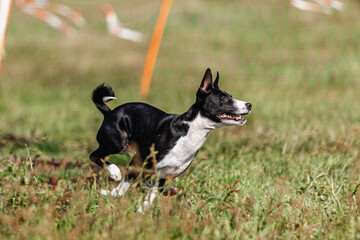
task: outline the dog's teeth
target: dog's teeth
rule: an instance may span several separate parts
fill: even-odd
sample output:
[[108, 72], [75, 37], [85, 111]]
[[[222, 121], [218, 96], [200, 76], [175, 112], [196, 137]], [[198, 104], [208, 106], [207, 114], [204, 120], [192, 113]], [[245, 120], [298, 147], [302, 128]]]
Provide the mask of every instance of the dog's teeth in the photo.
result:
[[245, 119], [239, 114], [233, 114], [221, 113], [223, 114], [218, 115], [222, 118], [226, 120], [240, 121], [244, 121]]

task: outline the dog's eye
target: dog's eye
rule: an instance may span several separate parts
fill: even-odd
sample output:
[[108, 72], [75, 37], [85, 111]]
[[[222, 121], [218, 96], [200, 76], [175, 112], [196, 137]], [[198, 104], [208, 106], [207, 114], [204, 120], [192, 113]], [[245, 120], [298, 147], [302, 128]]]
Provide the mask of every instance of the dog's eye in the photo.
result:
[[228, 101], [228, 97], [226, 96], [222, 96], [221, 99], [222, 102], [227, 102]]

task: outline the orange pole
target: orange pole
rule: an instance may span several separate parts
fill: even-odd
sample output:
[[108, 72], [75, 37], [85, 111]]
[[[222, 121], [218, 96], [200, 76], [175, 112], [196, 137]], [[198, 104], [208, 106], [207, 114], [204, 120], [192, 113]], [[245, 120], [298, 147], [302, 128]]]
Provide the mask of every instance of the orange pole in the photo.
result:
[[140, 94], [144, 97], [148, 96], [149, 89], [154, 68], [159, 49], [161, 40], [163, 35], [169, 12], [172, 4], [172, 0], [163, 0], [160, 10], [156, 25], [153, 33], [151, 42], [148, 51], [145, 64], [142, 75], [141, 79], [140, 88]]
[[[7, 16], [6, 18], [5, 29], [2, 30], [5, 32], [1, 33], [0, 34], [3, 36], [0, 36], [0, 74], [1, 76], [2, 68], [2, 60], [5, 50], [5, 43], [6, 33], [10, 17], [11, 8], [12, 4], [12, 0], [9, 0], [8, 5], [9, 5], [8, 8]], [[3, 4], [2, 6], [4, 6]]]

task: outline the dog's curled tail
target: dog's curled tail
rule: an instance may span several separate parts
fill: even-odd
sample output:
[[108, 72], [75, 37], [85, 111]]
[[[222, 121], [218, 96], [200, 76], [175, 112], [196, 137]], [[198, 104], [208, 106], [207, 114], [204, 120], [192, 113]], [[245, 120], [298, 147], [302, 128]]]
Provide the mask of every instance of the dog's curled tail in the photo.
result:
[[103, 115], [104, 115], [112, 110], [105, 104], [105, 103], [112, 100], [117, 99], [111, 87], [107, 85], [103, 84], [101, 84], [93, 91], [92, 96], [92, 100], [96, 106], [100, 111]]

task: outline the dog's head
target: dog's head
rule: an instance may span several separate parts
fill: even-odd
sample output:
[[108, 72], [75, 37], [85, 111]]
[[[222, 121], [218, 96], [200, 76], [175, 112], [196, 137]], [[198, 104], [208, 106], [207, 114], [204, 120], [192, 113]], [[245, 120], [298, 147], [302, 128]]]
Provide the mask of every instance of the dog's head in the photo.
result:
[[234, 99], [233, 99], [231, 95], [219, 89], [218, 85], [219, 81], [219, 75], [218, 71], [215, 81], [213, 82], [211, 70], [208, 68], [206, 71], [202, 81], [200, 87], [197, 92], [196, 97], [196, 104], [200, 109], [200, 113], [204, 116], [216, 123], [221, 123], [225, 125], [243, 125], [246, 123], [246, 119], [242, 116], [249, 114], [251, 111], [252, 106], [250, 103]]

